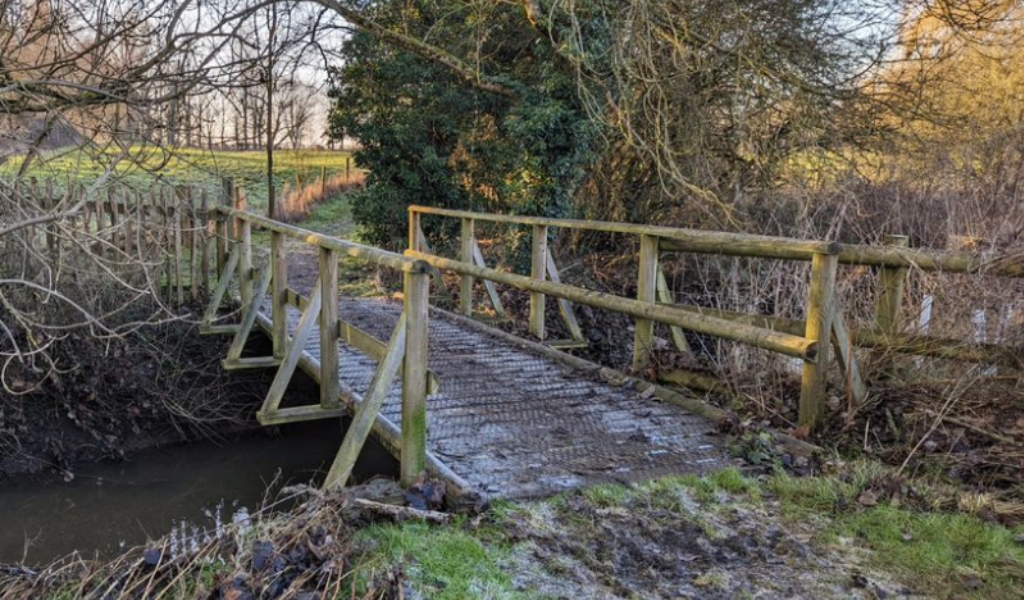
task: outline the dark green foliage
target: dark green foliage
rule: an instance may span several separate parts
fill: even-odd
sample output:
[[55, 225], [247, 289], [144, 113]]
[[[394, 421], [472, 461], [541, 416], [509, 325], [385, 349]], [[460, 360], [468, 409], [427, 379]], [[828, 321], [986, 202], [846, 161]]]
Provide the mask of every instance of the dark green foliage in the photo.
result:
[[[540, 215], [568, 215], [573, 194], [594, 158], [595, 128], [581, 109], [570, 67], [559, 63], [550, 42], [539, 38], [518, 7], [495, 6], [489, 15], [460, 13], [450, 1], [412, 3], [416, 7], [386, 3], [376, 10], [376, 22], [409, 29], [413, 35], [426, 35], [456, 55], [484, 29], [485, 72], [506, 74], [521, 96], [515, 101], [477, 89], [429, 61], [384, 44], [367, 33], [357, 33], [345, 44], [346, 66], [334, 71], [333, 106], [329, 128], [336, 138], [344, 134], [358, 138], [364, 147], [355, 153], [358, 164], [369, 171], [366, 190], [353, 199], [353, 213], [366, 241], [395, 248], [404, 247], [407, 230], [407, 205], [414, 204]], [[423, 222], [430, 237], [447, 237], [433, 220]]]
[[[874, 36], [853, 36], [840, 0], [769, 0], [692, 3], [681, 0], [582, 0], [573, 3], [434, 0], [392, 0], [363, 5], [359, 13], [377, 26], [408, 39], [408, 44], [360, 30], [344, 45], [345, 66], [334, 71], [332, 135], [352, 135], [365, 145], [356, 158], [370, 173], [368, 189], [354, 201], [354, 216], [368, 241], [400, 248], [406, 235], [406, 207], [413, 203], [501, 212], [652, 222], [674, 214], [690, 202], [736, 225], [735, 208], [747, 191], [775, 185], [786, 162], [805, 149], [838, 148], [855, 141], [862, 130], [857, 98], [849, 84]], [[440, 242], [447, 236], [426, 221], [427, 235]]]

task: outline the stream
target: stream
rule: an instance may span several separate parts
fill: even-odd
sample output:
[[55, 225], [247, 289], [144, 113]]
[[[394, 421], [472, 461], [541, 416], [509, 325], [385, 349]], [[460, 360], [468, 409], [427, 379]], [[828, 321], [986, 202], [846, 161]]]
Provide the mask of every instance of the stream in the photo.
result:
[[[220, 444], [204, 441], [143, 451], [122, 462], [103, 462], [79, 465], [70, 483], [57, 476], [23, 476], [0, 480], [0, 563], [41, 564], [77, 551], [85, 556], [110, 556], [122, 548], [138, 545], [171, 533], [173, 544], [186, 545], [228, 523], [243, 521], [280, 487], [301, 483], [319, 483], [341, 444], [344, 429], [337, 419], [281, 426], [276, 436], [259, 430]], [[353, 479], [360, 482], [376, 475], [398, 473], [396, 460], [370, 438], [356, 466]]]

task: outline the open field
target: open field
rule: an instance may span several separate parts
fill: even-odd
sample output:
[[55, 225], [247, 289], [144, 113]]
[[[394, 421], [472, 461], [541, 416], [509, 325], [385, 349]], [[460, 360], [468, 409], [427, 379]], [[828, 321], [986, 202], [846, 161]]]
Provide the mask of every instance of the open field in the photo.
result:
[[[149, 182], [157, 179], [177, 184], [196, 184], [218, 186], [221, 177], [233, 177], [245, 184], [250, 206], [261, 207], [266, 205], [267, 192], [266, 175], [266, 154], [262, 151], [213, 151], [198, 149], [178, 149], [173, 152], [154, 146], [137, 146], [131, 148], [125, 157], [118, 160], [118, 154], [112, 151], [98, 153], [80, 149], [47, 152], [32, 168], [30, 174], [40, 179], [52, 178], [63, 184], [74, 181], [89, 184], [113, 166], [119, 180], [131, 186], [144, 186]], [[293, 186], [300, 180], [307, 183], [319, 179], [323, 167], [328, 177], [345, 172], [347, 160], [351, 160], [351, 153], [346, 151], [280, 150], [275, 153], [275, 184], [279, 191], [286, 183]], [[0, 166], [0, 177], [14, 175], [22, 165], [23, 157], [17, 157]]]

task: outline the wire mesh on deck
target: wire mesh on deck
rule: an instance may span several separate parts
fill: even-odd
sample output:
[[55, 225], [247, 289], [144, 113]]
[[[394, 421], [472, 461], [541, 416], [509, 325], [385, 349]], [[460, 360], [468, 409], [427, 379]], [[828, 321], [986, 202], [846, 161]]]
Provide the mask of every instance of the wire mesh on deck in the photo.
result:
[[[550, 494], [581, 486], [614, 481], [636, 481], [664, 475], [698, 472], [726, 465], [729, 460], [709, 421], [653, 398], [645, 398], [631, 386], [615, 386], [599, 379], [597, 374], [581, 371], [501, 339], [456, 323], [433, 311], [429, 327], [429, 367], [440, 379], [441, 391], [429, 398], [428, 449], [476, 488], [493, 496], [518, 498]], [[379, 339], [388, 340], [403, 308], [400, 303], [386, 300], [344, 298], [340, 304], [339, 316]], [[342, 342], [339, 369], [342, 382], [360, 394], [366, 393], [377, 363]], [[381, 413], [398, 426], [401, 421], [401, 388], [396, 382]], [[313, 335], [306, 349], [315, 359], [320, 357], [318, 335]], [[301, 313], [289, 306], [289, 332], [294, 331]]]

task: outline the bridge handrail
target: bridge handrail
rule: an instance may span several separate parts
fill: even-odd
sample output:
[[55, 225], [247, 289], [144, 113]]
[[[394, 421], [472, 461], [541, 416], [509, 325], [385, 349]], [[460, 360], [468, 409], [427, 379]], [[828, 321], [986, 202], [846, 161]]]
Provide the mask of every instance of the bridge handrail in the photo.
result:
[[[542, 217], [501, 215], [413, 205], [409, 207], [409, 255], [425, 260], [435, 267], [455, 271], [461, 274], [460, 310], [467, 316], [472, 315], [472, 279], [476, 277], [530, 290], [530, 331], [539, 338], [545, 338], [544, 299], [546, 294], [630, 315], [635, 318], [633, 369], [642, 372], [650, 363], [655, 341], [654, 322], [662, 322], [674, 327], [673, 337], [685, 341], [682, 330], [686, 329], [767, 349], [803, 359], [803, 380], [800, 404], [800, 422], [812, 428], [824, 412], [830, 347], [833, 327], [841, 327], [841, 317], [834, 307], [835, 281], [841, 244], [833, 242], [622, 223], [615, 223]], [[809, 260], [812, 264], [807, 309], [806, 331], [802, 337], [747, 324], [742, 328], [731, 327], [739, 323], [709, 315], [682, 316], [684, 312], [658, 302], [661, 277], [660, 256], [664, 251], [674, 251], [793, 260]], [[549, 227], [580, 229], [636, 235], [640, 237], [636, 300], [561, 285], [558, 280], [547, 242]], [[476, 220], [517, 224], [533, 227], [530, 278], [486, 268], [481, 259], [473, 231]], [[461, 219], [462, 227], [459, 261], [453, 261], [421, 253], [425, 249], [420, 224], [423, 213]], [[571, 307], [563, 305], [560, 309], [564, 317], [571, 314]], [[549, 272], [554, 282], [544, 282]]]
[[660, 238], [660, 251], [670, 251], [797, 260], [812, 260], [816, 254], [837, 255], [839, 264], [902, 268], [953, 273], [981, 273], [999, 277], [1024, 278], [1024, 257], [988, 254], [976, 252], [935, 250], [888, 245], [852, 244], [753, 234], [721, 232], [628, 223], [483, 213], [417, 205], [408, 208], [413, 213], [436, 215], [457, 218], [525, 225], [535, 225], [638, 235], [650, 235]]
[[944, 251], [894, 246], [854, 245], [844, 244], [839, 255], [839, 262], [845, 264], [913, 269], [928, 271], [954, 273], [979, 273], [998, 277], [1015, 278], [1024, 278], [1024, 257], [991, 254], [961, 251]]
[[662, 241], [663, 250], [676, 250], [699, 253], [762, 257], [795, 260], [811, 260], [815, 254], [835, 255], [841, 253], [842, 245], [833, 241], [804, 240], [793, 238], [678, 228], [628, 223], [482, 213], [417, 205], [409, 206], [410, 213], [428, 214], [473, 220], [597, 231], [659, 237]]
[[672, 326], [676, 326], [713, 336], [746, 343], [782, 354], [810, 361], [816, 358], [819, 343], [803, 337], [705, 315], [696, 315], [668, 307], [569, 285], [536, 279], [485, 267], [481, 267], [413, 250], [407, 250], [406, 255], [423, 261], [438, 268], [495, 282], [528, 291], [541, 293], [601, 309], [609, 310], [642, 319], [647, 319]]
[[380, 265], [392, 268], [402, 272], [423, 273], [429, 269], [428, 265], [422, 261], [404, 256], [402, 254], [385, 250], [339, 238], [318, 233], [250, 212], [226, 206], [218, 206], [217, 211], [224, 215], [246, 221], [263, 229], [280, 233], [288, 237], [300, 240], [309, 245], [334, 250], [352, 257], [364, 259]]

